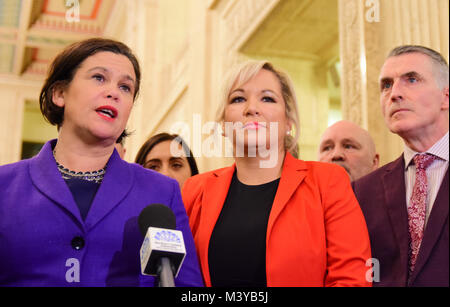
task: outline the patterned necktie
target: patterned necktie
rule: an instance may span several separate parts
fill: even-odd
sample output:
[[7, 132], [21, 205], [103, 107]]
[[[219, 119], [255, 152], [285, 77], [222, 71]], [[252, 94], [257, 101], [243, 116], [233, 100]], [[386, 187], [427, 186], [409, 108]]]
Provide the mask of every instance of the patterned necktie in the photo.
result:
[[408, 218], [410, 238], [410, 246], [409, 265], [410, 275], [414, 270], [421, 243], [423, 237], [426, 212], [427, 188], [427, 181], [426, 170], [436, 158], [435, 156], [427, 154], [420, 154], [413, 157], [416, 170], [415, 181], [410, 201], [410, 205], [408, 209]]

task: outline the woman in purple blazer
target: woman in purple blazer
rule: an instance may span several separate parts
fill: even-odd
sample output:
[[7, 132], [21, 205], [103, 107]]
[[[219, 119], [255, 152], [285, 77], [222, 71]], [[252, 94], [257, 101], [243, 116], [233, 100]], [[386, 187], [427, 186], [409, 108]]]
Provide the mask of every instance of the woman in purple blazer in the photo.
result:
[[143, 238], [139, 230], [138, 217], [143, 208], [154, 203], [166, 204], [176, 215], [177, 229], [183, 232], [187, 254], [178, 276], [175, 281], [177, 286], [203, 286], [193, 241], [177, 182], [167, 177], [122, 160], [114, 148], [115, 142], [125, 127], [140, 85], [140, 70], [138, 61], [127, 46], [115, 41], [103, 39], [91, 39], [72, 45], [63, 51], [53, 62], [40, 96], [40, 105], [42, 113], [51, 124], [58, 126], [58, 139], [47, 142], [39, 154], [31, 159], [0, 167], [0, 286], [152, 286], [156, 283], [154, 277], [141, 275], [139, 253]]

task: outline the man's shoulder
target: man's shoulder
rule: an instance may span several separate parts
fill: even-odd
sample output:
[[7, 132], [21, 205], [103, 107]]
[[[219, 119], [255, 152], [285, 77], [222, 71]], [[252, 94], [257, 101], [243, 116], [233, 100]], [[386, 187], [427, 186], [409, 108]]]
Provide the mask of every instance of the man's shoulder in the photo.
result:
[[371, 188], [375, 184], [381, 180], [385, 176], [389, 176], [389, 173], [392, 173], [392, 171], [403, 167], [403, 155], [397, 159], [393, 161], [388, 163], [374, 171], [362, 177], [354, 182], [353, 185], [354, 189], [358, 189]]

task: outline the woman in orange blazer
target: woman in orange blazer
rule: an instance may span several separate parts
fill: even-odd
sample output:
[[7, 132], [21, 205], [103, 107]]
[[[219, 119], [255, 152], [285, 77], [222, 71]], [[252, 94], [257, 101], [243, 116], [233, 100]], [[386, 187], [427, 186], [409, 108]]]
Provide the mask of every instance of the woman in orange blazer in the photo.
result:
[[276, 69], [268, 62], [247, 62], [232, 71], [224, 88], [223, 104], [218, 114], [226, 137], [231, 140], [235, 162], [233, 166], [209, 172], [192, 177], [185, 182], [182, 193], [200, 260], [204, 280], [207, 286], [369, 286], [370, 269], [365, 262], [371, 257], [368, 233], [363, 215], [352, 191], [349, 178], [344, 169], [336, 165], [298, 160], [288, 152], [295, 148], [298, 138], [290, 135], [293, 124], [297, 136], [298, 126], [297, 103], [292, 85], [287, 75]]

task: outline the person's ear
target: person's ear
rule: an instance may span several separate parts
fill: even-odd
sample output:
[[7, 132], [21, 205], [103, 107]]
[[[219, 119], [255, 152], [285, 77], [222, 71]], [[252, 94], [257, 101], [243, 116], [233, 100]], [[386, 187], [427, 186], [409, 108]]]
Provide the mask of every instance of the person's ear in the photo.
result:
[[289, 135], [292, 135], [292, 124], [293, 126], [292, 120], [288, 118], [286, 126], [287, 131]]
[[376, 170], [379, 166], [379, 155], [380, 154], [376, 153], [373, 160], [373, 170]]
[[443, 90], [443, 98], [444, 96], [443, 100], [442, 107], [444, 110], [448, 110], [449, 108], [449, 88], [447, 85]]
[[52, 100], [54, 104], [60, 107], [64, 107], [65, 105], [65, 99], [64, 101], [65, 93], [65, 87], [64, 87], [61, 85], [55, 85], [52, 90]]

